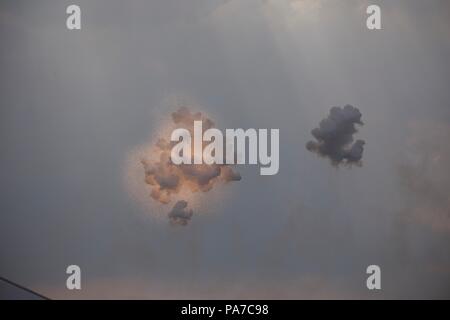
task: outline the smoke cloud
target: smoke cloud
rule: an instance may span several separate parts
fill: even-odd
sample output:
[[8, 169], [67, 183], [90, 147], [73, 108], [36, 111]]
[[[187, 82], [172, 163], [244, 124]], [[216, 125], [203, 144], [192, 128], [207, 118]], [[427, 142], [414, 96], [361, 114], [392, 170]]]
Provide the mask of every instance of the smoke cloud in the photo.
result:
[[306, 145], [307, 150], [315, 153], [322, 157], [329, 158], [333, 165], [346, 164], [360, 164], [363, 154], [363, 147], [366, 141], [362, 140], [354, 141], [353, 135], [357, 132], [356, 125], [364, 125], [361, 120], [362, 114], [358, 109], [350, 105], [342, 107], [332, 107], [327, 118], [323, 119], [317, 128], [315, 128], [310, 132], [317, 141], [309, 141]]
[[[183, 193], [209, 192], [216, 184], [242, 180], [240, 174], [232, 169], [229, 165], [223, 164], [185, 164], [177, 165], [173, 164], [170, 157], [171, 149], [177, 142], [173, 142], [165, 138], [159, 138], [152, 150], [152, 158], [158, 160], [152, 161], [147, 158], [141, 160], [145, 174], [145, 181], [151, 188], [150, 197], [161, 203], [166, 204], [170, 203], [175, 195]], [[183, 107], [172, 114], [172, 121], [176, 128], [183, 128], [189, 130], [192, 137], [194, 134], [194, 121], [202, 121], [203, 128], [203, 132], [208, 129], [214, 127], [214, 122], [201, 113], [191, 113], [188, 108]], [[178, 200], [169, 214], [170, 223], [181, 225], [186, 225], [192, 217], [193, 213], [192, 209], [187, 209], [189, 203], [185, 200]], [[192, 148], [192, 159], [196, 156]]]

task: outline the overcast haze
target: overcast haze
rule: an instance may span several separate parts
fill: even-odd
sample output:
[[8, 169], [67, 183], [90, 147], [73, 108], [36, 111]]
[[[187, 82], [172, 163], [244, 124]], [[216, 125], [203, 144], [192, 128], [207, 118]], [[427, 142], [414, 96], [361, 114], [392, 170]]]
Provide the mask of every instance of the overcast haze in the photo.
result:
[[[14, 1], [0, 3], [0, 195], [0, 275], [52, 298], [409, 298], [450, 298], [450, 62], [450, 2], [443, 0], [342, 1], [322, 0], [246, 0], [76, 1], [82, 11], [82, 30], [67, 31], [65, 9], [72, 1]], [[260, 176], [258, 166], [237, 166], [242, 180], [200, 195], [199, 205], [187, 226], [174, 226], [158, 213], [171, 209], [144, 205], [130, 191], [127, 172], [132, 151], [151, 142], [163, 122], [182, 105], [209, 115], [219, 128], [280, 128], [280, 171], [274, 176]], [[365, 141], [362, 166], [336, 166], [306, 149], [311, 133], [328, 114], [331, 107], [350, 104], [360, 110], [364, 124], [353, 137]], [[367, 4], [379, 4], [382, 10], [382, 30], [370, 31], [365, 26]], [[67, 265], [78, 264], [82, 271], [82, 291], [68, 291], [65, 287]], [[382, 291], [366, 290], [366, 266], [374, 264], [382, 267]]]

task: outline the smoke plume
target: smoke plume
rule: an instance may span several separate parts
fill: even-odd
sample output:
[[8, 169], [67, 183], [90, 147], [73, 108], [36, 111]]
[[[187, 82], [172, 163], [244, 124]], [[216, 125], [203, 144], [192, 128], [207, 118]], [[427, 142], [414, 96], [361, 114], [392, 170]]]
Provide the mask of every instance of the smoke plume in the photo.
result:
[[358, 109], [350, 105], [342, 107], [332, 107], [327, 118], [323, 119], [317, 128], [315, 128], [310, 132], [317, 141], [310, 141], [306, 144], [306, 148], [310, 151], [315, 153], [322, 157], [329, 158], [333, 165], [346, 164], [360, 164], [363, 153], [364, 140], [358, 140], [354, 142], [353, 135], [357, 132], [356, 125], [363, 125], [361, 119], [362, 115]]

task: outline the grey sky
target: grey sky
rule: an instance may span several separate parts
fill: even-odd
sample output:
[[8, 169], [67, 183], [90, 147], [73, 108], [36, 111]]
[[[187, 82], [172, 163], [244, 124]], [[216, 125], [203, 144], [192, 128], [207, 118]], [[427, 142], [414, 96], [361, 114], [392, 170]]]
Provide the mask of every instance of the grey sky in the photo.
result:
[[[450, 298], [450, 204], [449, 195], [450, 179], [450, 100], [450, 4], [443, 0], [422, 1], [416, 0], [370, 1], [381, 5], [383, 30], [370, 32], [365, 26], [367, 0], [333, 1], [244, 0], [77, 1], [82, 11], [82, 31], [67, 31], [65, 9], [72, 1], [13, 1], [0, 3], [0, 102], [0, 275], [54, 298]], [[224, 195], [202, 194], [204, 205], [186, 227], [176, 228], [147, 211], [130, 196], [123, 178], [128, 152], [147, 142], [163, 120], [182, 103], [188, 103], [207, 113], [222, 128], [280, 128], [280, 172], [274, 176], [260, 176], [258, 166], [239, 166], [242, 181], [223, 187]], [[305, 145], [312, 137], [310, 133], [333, 106], [353, 105], [361, 111], [364, 125], [354, 137], [365, 140], [363, 167], [337, 168], [306, 150]], [[365, 288], [365, 268], [370, 264], [381, 265], [383, 290], [374, 294]], [[76, 293], [65, 290], [66, 266], [78, 263], [83, 273], [83, 289]]]

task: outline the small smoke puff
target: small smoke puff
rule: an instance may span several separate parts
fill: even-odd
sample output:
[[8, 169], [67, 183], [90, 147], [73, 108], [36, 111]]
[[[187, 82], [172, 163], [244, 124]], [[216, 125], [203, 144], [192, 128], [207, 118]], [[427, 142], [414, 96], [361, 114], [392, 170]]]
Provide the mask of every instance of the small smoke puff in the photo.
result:
[[235, 181], [240, 181], [242, 177], [241, 176], [238, 172], [233, 171], [230, 167], [226, 166], [224, 166], [221, 171], [221, 175], [226, 182]]
[[364, 140], [358, 140], [354, 142], [353, 135], [357, 132], [356, 125], [364, 125], [361, 120], [362, 114], [358, 109], [350, 105], [343, 107], [335, 107], [331, 108], [328, 117], [321, 121], [318, 128], [314, 128], [311, 132], [316, 141], [309, 141], [306, 145], [307, 150], [317, 153], [320, 156], [329, 158], [334, 165], [338, 165], [342, 163], [349, 164], [359, 164], [363, 155]]
[[194, 121], [202, 121], [203, 130], [206, 130], [214, 126], [214, 122], [205, 116], [200, 112], [192, 114], [187, 107], [181, 107], [180, 109], [172, 113], [172, 119], [175, 124], [183, 126], [192, 132], [193, 130], [193, 125]]
[[188, 204], [185, 200], [181, 200], [176, 202], [176, 203], [168, 215], [169, 218], [171, 223], [175, 225], [187, 225], [187, 224], [190, 220], [193, 214], [193, 210], [191, 209], [187, 209]]
[[[145, 174], [145, 181], [151, 188], [150, 197], [165, 205], [171, 202], [174, 195], [178, 194], [182, 191], [187, 191], [191, 193], [200, 192], [208, 192], [219, 183], [225, 183], [242, 180], [240, 174], [234, 171], [229, 165], [223, 164], [185, 164], [177, 165], [173, 164], [170, 157], [171, 149], [178, 142], [173, 142], [163, 138], [159, 138], [155, 144], [151, 152], [152, 159], [157, 159], [154, 162], [147, 159], [141, 159]], [[214, 122], [200, 112], [192, 113], [185, 106], [172, 113], [172, 118], [173, 126], [177, 128], [183, 128], [190, 131], [193, 136], [194, 121], [202, 121], [202, 127], [204, 131], [214, 126]], [[185, 219], [183, 224], [187, 224], [189, 219]], [[194, 157], [194, 151], [191, 156]]]

